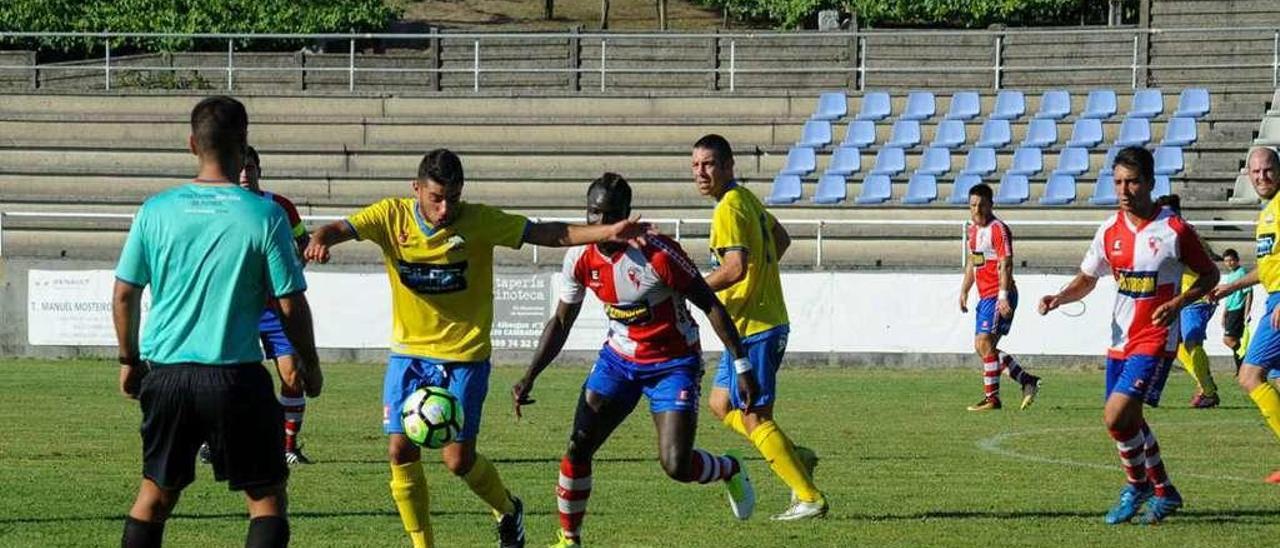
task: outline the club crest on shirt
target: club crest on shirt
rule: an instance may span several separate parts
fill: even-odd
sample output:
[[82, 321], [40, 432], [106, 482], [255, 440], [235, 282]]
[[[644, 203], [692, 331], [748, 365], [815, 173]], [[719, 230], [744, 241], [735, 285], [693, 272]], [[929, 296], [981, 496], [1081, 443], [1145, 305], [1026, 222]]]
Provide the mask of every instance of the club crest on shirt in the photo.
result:
[[399, 231], [397, 235], [397, 240], [400, 245], [406, 245], [409, 239], [409, 234], [405, 231]]
[[1159, 240], [1154, 236], [1150, 236], [1147, 242], [1149, 249], [1154, 253], [1159, 250]]
[[627, 278], [637, 290], [640, 288], [642, 280], [641, 279], [641, 272], [639, 267], [635, 266], [630, 266], [628, 269], [626, 274]]
[[457, 251], [461, 251], [465, 249], [465, 239], [461, 235], [455, 234], [446, 241], [446, 247], [450, 250]]

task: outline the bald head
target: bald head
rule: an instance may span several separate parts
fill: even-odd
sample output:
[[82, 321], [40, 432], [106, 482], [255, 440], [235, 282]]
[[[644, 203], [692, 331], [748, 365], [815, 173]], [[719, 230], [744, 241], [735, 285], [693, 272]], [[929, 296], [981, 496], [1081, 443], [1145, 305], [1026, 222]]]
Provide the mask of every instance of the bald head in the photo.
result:
[[1265, 200], [1270, 200], [1275, 196], [1280, 185], [1280, 158], [1275, 149], [1268, 147], [1258, 147], [1250, 152], [1246, 167], [1250, 181], [1258, 195]]

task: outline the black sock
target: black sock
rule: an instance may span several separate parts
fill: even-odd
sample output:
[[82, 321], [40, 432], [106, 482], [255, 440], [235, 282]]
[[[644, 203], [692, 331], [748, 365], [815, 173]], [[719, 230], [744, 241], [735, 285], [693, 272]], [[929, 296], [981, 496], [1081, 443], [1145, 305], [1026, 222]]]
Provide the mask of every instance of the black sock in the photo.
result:
[[251, 519], [246, 540], [245, 548], [280, 548], [287, 547], [289, 543], [290, 532], [287, 518], [280, 516], [265, 516]]
[[122, 548], [159, 548], [162, 544], [164, 528], [164, 522], [145, 522], [127, 515], [121, 543]]

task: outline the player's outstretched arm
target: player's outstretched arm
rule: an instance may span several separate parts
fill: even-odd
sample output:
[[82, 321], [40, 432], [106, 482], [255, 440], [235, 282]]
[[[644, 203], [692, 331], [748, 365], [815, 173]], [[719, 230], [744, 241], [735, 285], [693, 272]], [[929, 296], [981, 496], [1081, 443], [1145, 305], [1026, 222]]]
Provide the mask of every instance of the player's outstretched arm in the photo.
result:
[[323, 226], [312, 233], [303, 254], [304, 260], [310, 262], [327, 263], [330, 258], [330, 247], [354, 239], [358, 236], [350, 223], [344, 220], [339, 220]]
[[1081, 271], [1070, 281], [1066, 287], [1056, 294], [1046, 295], [1041, 298], [1038, 309], [1039, 313], [1043, 315], [1065, 304], [1078, 301], [1088, 295], [1096, 286], [1097, 278]]
[[555, 313], [546, 323], [537, 348], [534, 353], [532, 360], [523, 377], [512, 386], [513, 403], [517, 418], [522, 417], [521, 406], [536, 403], [530, 396], [535, 380], [560, 352], [581, 309], [581, 301], [574, 303], [559, 301]]
[[732, 319], [725, 308], [707, 284], [701, 280], [697, 280], [687, 289], [686, 298], [706, 314], [709, 322], [726, 349], [734, 359], [738, 380], [739, 395], [744, 405], [748, 405], [755, 400], [759, 390], [752, 372], [752, 365], [748, 360], [738, 332]]
[[559, 222], [531, 222], [525, 232], [524, 241], [536, 245], [550, 247], [569, 247], [594, 243], [628, 243], [649, 234], [653, 229], [649, 223], [641, 222], [639, 215], [633, 215], [631, 218], [611, 224], [591, 225], [570, 224]]
[[116, 279], [113, 292], [113, 321], [118, 343], [118, 354], [121, 367], [119, 378], [119, 386], [121, 393], [127, 397], [136, 399], [142, 378], [146, 372], [146, 367], [140, 362], [139, 341], [139, 332], [142, 294], [144, 288]]
[[299, 358], [298, 371], [302, 379], [304, 391], [308, 397], [314, 398], [320, 395], [323, 385], [323, 377], [315, 346], [312, 315], [304, 292], [296, 292], [279, 298], [280, 314], [281, 323], [289, 340], [298, 352]]
[[[1238, 280], [1212, 288], [1208, 293], [1207, 297], [1210, 301], [1215, 303], [1220, 300], [1239, 290], [1251, 287], [1259, 282], [1259, 273], [1257, 267]], [[1251, 293], [1247, 296], [1251, 304]]]

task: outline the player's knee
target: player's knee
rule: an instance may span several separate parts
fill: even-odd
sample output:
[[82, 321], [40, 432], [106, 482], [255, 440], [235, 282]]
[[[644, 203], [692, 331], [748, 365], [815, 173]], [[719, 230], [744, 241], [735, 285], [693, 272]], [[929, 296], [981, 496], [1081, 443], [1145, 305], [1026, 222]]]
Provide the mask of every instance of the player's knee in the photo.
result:
[[717, 390], [712, 393], [708, 400], [708, 405], [712, 412], [719, 420], [723, 420], [726, 415], [733, 409], [727, 391], [721, 391]]
[[660, 463], [665, 473], [672, 479], [683, 482], [691, 481], [693, 476], [692, 471], [692, 462], [689, 455], [681, 455], [679, 451], [674, 449], [662, 450], [660, 456]]
[[399, 437], [392, 437], [389, 444], [388, 453], [389, 459], [392, 464], [399, 465], [406, 464], [419, 461], [421, 457], [420, 449], [401, 436]]
[[459, 447], [458, 450], [448, 450], [442, 451], [442, 461], [446, 468], [453, 474], [460, 477], [465, 475], [470, 472], [475, 462], [475, 453], [474, 449], [468, 450], [464, 447]]
[[1264, 374], [1255, 374], [1249, 369], [1257, 369], [1255, 368], [1241, 368], [1237, 376], [1237, 380], [1240, 387], [1246, 392], [1251, 392], [1265, 382]]
[[582, 463], [589, 462], [593, 456], [595, 445], [583, 431], [575, 431], [571, 436], [566, 451], [566, 456], [571, 462], [578, 463]]

